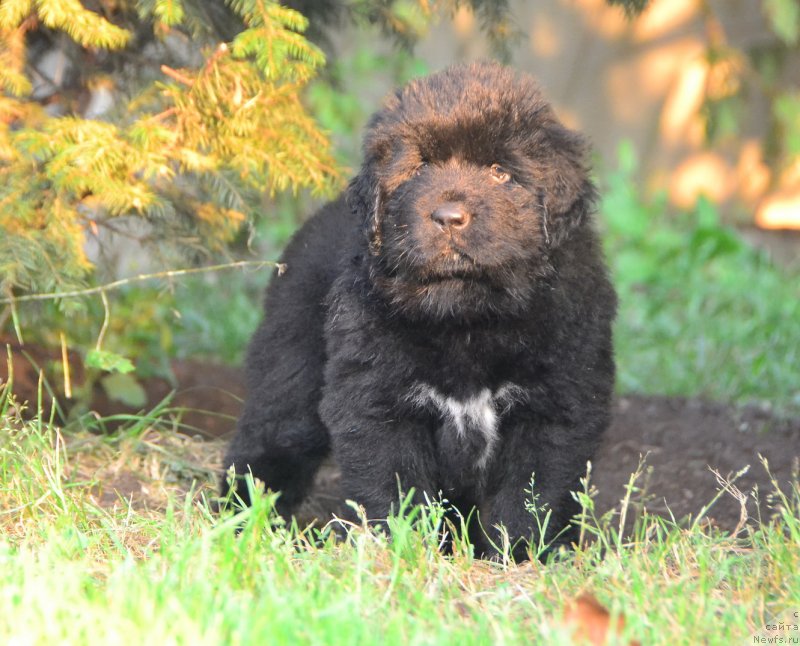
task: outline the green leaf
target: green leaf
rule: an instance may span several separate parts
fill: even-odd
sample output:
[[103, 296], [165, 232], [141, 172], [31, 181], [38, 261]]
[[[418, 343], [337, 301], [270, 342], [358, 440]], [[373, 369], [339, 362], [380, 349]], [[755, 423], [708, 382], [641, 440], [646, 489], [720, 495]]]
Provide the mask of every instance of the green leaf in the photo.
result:
[[712, 229], [721, 227], [719, 213], [714, 205], [707, 197], [700, 195], [695, 206], [695, 211], [697, 219], [697, 223], [699, 227]]
[[640, 284], [645, 284], [649, 283], [653, 276], [657, 275], [660, 268], [660, 259], [656, 256], [652, 254], [643, 253], [637, 250], [623, 250], [616, 254], [614, 258], [615, 271], [615, 278], [618, 284], [627, 287]]
[[87, 355], [85, 361], [86, 367], [100, 369], [106, 371], [120, 373], [128, 373], [134, 371], [134, 366], [132, 362], [125, 357], [109, 351], [95, 349], [90, 351]]
[[145, 390], [134, 377], [128, 374], [116, 373], [103, 377], [100, 381], [108, 397], [113, 400], [120, 402], [127, 406], [134, 408], [141, 408], [147, 404], [147, 395]]
[[638, 169], [638, 157], [632, 141], [628, 139], [624, 139], [618, 146], [618, 162], [620, 171], [626, 174], [632, 174]]
[[781, 125], [783, 132], [786, 149], [790, 155], [800, 155], [800, 92], [788, 93], [779, 94], [774, 103], [773, 108], [776, 118]]
[[800, 2], [797, 0], [764, 0], [763, 6], [768, 20], [772, 29], [779, 38], [789, 45], [796, 45], [800, 36]]

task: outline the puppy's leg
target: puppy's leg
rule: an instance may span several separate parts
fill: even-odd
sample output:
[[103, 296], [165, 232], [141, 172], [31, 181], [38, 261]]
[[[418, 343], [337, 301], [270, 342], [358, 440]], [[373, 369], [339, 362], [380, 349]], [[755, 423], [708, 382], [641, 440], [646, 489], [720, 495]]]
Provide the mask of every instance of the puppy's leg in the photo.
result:
[[[266, 411], [259, 406], [247, 406], [238, 426], [238, 432], [231, 444], [224, 465], [234, 465], [236, 495], [248, 506], [251, 501], [245, 477], [249, 473], [262, 482], [266, 488], [282, 493], [276, 504], [278, 513], [288, 518], [307, 495], [318, 467], [328, 452], [327, 433], [312, 409], [286, 411], [285, 401], [270, 407], [268, 401], [262, 401], [258, 403], [268, 407]], [[227, 475], [223, 475], [223, 495], [229, 490]], [[286, 417], [279, 418], [280, 411], [286, 412]]]
[[322, 415], [330, 429], [333, 454], [341, 468], [342, 486], [345, 496], [363, 506], [369, 520], [380, 523], [397, 510], [401, 497], [414, 490], [412, 505], [425, 504], [425, 495], [434, 496], [438, 493], [435, 476], [436, 468], [430, 431], [423, 423], [412, 420], [377, 420], [361, 413], [349, 403], [355, 400], [324, 397], [321, 407]]
[[535, 548], [539, 543], [549, 546], [545, 554], [562, 545], [569, 545], [577, 539], [578, 529], [571, 521], [580, 509], [570, 492], [578, 489], [595, 444], [586, 434], [575, 429], [518, 421], [515, 425], [505, 430], [503, 446], [492, 468], [495, 475], [489, 491], [488, 504], [483, 505], [481, 520], [484, 528], [492, 542], [500, 548], [502, 533], [497, 526], [502, 525], [509, 536], [512, 558], [523, 561], [527, 556], [529, 541]]
[[[257, 332], [251, 344], [248, 366], [249, 390], [243, 413], [238, 422], [237, 433], [230, 446], [223, 467], [235, 466], [235, 491], [245, 504], [251, 503], [244, 477], [250, 472], [268, 488], [282, 493], [277, 503], [277, 511], [284, 517], [290, 516], [306, 496], [319, 465], [329, 451], [329, 437], [317, 411], [320, 395], [324, 356], [321, 339], [317, 341], [292, 333], [292, 328], [279, 326], [268, 319]], [[222, 491], [225, 495], [229, 490], [227, 476], [223, 475]]]

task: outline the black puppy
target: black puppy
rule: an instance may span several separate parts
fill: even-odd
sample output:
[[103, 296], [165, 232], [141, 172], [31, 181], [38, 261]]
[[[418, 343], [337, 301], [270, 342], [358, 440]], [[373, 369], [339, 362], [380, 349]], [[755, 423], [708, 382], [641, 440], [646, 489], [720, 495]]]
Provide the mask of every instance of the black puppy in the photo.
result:
[[[480, 553], [487, 553], [504, 525], [514, 545], [514, 557], [524, 557], [530, 539], [568, 543], [575, 535], [568, 522], [578, 508], [571, 496], [608, 422], [614, 375], [611, 327], [617, 305], [591, 219], [597, 193], [588, 177], [585, 140], [559, 123], [533, 80], [492, 63], [456, 67], [412, 82], [389, 98], [370, 122], [365, 138], [363, 166], [342, 197], [323, 208], [299, 230], [284, 253], [285, 275], [273, 277], [266, 296], [266, 317], [251, 342], [247, 363], [249, 395], [225, 463], [241, 476], [249, 471], [271, 489], [280, 492], [278, 511], [290, 515], [306, 495], [319, 464], [331, 450], [341, 469], [345, 495], [363, 505], [370, 519], [386, 519], [402, 491], [415, 490], [417, 501], [441, 495], [467, 516], [474, 508], [488, 537], [471, 533]], [[539, 538], [529, 500], [551, 511], [547, 535]]]

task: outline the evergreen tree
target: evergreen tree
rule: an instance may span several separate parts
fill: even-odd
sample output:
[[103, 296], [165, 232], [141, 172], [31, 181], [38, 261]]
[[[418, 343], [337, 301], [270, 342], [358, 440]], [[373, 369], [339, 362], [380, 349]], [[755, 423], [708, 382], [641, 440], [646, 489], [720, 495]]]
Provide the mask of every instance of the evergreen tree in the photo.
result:
[[85, 283], [92, 269], [84, 250], [87, 236], [97, 236], [103, 228], [119, 232], [132, 218], [140, 223], [138, 240], [180, 249], [196, 258], [221, 250], [260, 207], [262, 194], [306, 188], [323, 193], [339, 180], [328, 140], [305, 111], [299, 94], [325, 61], [321, 51], [302, 36], [308, 22], [300, 13], [268, 0], [231, 0], [227, 5], [201, 0], [116, 0], [88, 7], [75, 0], [4, 0], [0, 6], [0, 214], [0, 288], [6, 296], [19, 291], [64, 291]]

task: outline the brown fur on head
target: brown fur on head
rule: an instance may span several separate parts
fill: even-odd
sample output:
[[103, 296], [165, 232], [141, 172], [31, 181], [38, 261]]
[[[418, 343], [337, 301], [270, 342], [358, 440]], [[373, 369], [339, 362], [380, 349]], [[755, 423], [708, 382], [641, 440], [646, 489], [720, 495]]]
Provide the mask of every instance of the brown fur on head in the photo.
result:
[[[389, 97], [371, 121], [364, 139], [364, 164], [348, 190], [348, 200], [363, 221], [374, 260], [373, 275], [386, 294], [399, 308], [437, 317], [453, 314], [466, 316], [500, 310], [505, 312], [527, 302], [534, 276], [546, 274], [549, 254], [564, 243], [592, 210], [597, 195], [587, 173], [587, 146], [582, 136], [561, 125], [533, 79], [490, 62], [450, 67], [443, 72], [412, 82]], [[441, 226], [441, 213], [449, 212], [464, 226]]]

